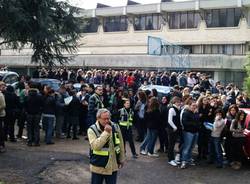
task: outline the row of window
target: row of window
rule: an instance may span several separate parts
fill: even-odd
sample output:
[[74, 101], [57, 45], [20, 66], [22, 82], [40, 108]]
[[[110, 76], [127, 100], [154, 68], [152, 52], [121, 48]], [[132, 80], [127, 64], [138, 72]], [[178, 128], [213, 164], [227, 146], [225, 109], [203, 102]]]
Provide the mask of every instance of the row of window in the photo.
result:
[[230, 8], [232, 9], [225, 9], [213, 10], [209, 10], [205, 11], [205, 18], [207, 26], [208, 27], [234, 27], [238, 26], [240, 18], [241, 18], [242, 14], [241, 9], [236, 9]]
[[169, 13], [168, 17], [169, 27], [171, 29], [182, 29], [193, 28], [197, 28], [199, 23], [201, 19], [201, 17], [199, 13], [197, 12], [175, 12], [173, 13]]
[[[242, 13], [241, 9], [237, 8], [231, 8], [229, 9], [206, 10], [202, 13], [193, 11], [185, 12], [172, 12], [167, 14], [167, 18], [170, 29], [178, 29], [197, 28], [203, 16], [208, 28], [215, 27], [234, 27], [238, 26]], [[135, 16], [133, 20], [134, 30], [138, 31], [141, 30], [160, 30], [162, 24], [166, 22], [163, 15], [159, 14], [148, 14], [144, 15], [139, 15]], [[128, 27], [128, 20], [127, 16], [117, 16], [115, 17], [104, 17], [103, 22], [104, 32], [108, 32], [127, 31]], [[87, 24], [82, 29], [84, 33], [90, 33], [97, 32], [99, 24], [100, 24], [98, 18], [92, 18], [87, 20]]]
[[186, 54], [183, 52], [187, 52], [190, 54], [216, 54], [235, 55], [245, 55], [246, 53], [246, 48], [244, 44], [226, 44], [222, 45], [216, 44], [218, 45], [213, 44], [215, 45], [184, 45], [180, 47], [176, 47], [165, 45], [162, 48], [162, 52], [170, 54]]

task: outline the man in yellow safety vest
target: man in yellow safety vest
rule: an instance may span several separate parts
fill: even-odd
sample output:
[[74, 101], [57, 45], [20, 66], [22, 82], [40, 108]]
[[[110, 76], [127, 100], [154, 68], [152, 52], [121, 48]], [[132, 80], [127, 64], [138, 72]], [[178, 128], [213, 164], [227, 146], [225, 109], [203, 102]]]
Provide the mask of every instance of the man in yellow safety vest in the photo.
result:
[[97, 120], [95, 124], [91, 126], [88, 130], [88, 137], [90, 145], [90, 170], [92, 173], [91, 184], [102, 184], [105, 179], [106, 184], [116, 184], [117, 178], [117, 171], [122, 168], [125, 160], [124, 145], [122, 135], [119, 126], [110, 121], [110, 113], [107, 109], [101, 108], [103, 109], [99, 109], [96, 116]]
[[122, 134], [124, 142], [124, 146], [126, 147], [126, 141], [130, 142], [129, 143], [132, 154], [135, 159], [139, 156], [138, 155], [136, 152], [136, 151], [133, 139], [132, 128], [133, 123], [134, 113], [132, 109], [130, 104], [130, 100], [129, 99], [125, 99], [124, 102], [124, 107], [119, 110], [119, 124]]

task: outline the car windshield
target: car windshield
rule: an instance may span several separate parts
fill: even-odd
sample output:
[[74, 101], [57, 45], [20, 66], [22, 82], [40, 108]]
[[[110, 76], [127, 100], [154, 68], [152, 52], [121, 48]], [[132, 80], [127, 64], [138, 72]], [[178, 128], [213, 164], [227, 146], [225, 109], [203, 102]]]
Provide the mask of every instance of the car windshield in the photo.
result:
[[60, 82], [54, 81], [43, 81], [40, 83], [44, 85], [45, 84], [49, 86], [54, 90], [57, 91], [60, 87]]
[[60, 83], [58, 82], [54, 82], [56, 83], [52, 83], [50, 84], [52, 89], [57, 90], [60, 88]]

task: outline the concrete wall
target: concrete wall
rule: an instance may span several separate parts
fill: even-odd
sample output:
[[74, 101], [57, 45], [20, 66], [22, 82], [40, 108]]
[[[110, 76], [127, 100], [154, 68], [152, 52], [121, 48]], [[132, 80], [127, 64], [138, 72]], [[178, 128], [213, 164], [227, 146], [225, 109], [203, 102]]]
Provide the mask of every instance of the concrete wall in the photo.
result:
[[[213, 56], [209, 55], [190, 55], [189, 58], [186, 58], [186, 62], [181, 64], [170, 56], [158, 56], [136, 55], [79, 55], [74, 58], [74, 60], [69, 63], [69, 66], [79, 67], [83, 66], [94, 67], [107, 67], [130, 68], [156, 68], [154, 69], [161, 68], [185, 68], [203, 70], [211, 70], [216, 71], [222, 70], [242, 71], [245, 60], [245, 56], [233, 56], [217, 55]], [[36, 66], [30, 63], [30, 56], [1, 56], [0, 61], [1, 65], [18, 66]]]

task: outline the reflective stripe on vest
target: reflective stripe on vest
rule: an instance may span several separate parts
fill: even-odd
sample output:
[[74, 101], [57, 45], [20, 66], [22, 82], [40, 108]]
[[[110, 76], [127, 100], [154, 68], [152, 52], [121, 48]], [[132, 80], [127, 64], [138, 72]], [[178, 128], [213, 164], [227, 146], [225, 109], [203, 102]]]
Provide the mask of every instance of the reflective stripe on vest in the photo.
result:
[[[121, 121], [119, 123], [120, 126], [126, 126], [128, 129], [130, 125], [131, 127], [132, 125], [133, 119], [132, 115], [133, 117], [133, 113], [131, 112], [131, 108], [129, 114], [125, 108], [122, 108], [121, 111]], [[124, 115], [127, 115], [127, 121], [124, 121]]]
[[114, 133], [115, 139], [115, 145], [119, 145], [120, 144], [120, 140], [118, 134], [119, 133]]
[[127, 127], [132, 126], [132, 122], [128, 121], [123, 121], [125, 122], [119, 122], [119, 125], [122, 126], [126, 126]]
[[120, 154], [121, 151], [120, 146], [116, 146], [115, 149], [116, 154]]
[[[119, 156], [121, 151], [120, 147], [120, 143], [119, 134], [117, 133], [119, 129], [118, 125], [117, 125], [113, 123], [111, 124], [112, 128], [112, 140], [108, 140], [108, 141], [101, 150], [90, 150], [90, 163], [95, 166], [105, 168], [107, 165], [110, 158], [110, 155], [112, 151], [110, 147], [109, 146], [109, 141], [112, 141], [114, 145], [114, 150], [117, 163], [119, 163]], [[97, 125], [95, 124], [90, 127], [94, 132], [95, 133], [97, 138], [99, 138], [102, 132], [98, 130]]]
[[108, 156], [109, 154], [109, 148], [103, 148], [100, 150], [93, 150], [93, 154], [101, 156]]

